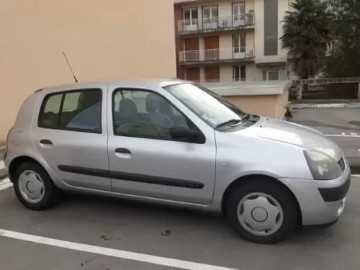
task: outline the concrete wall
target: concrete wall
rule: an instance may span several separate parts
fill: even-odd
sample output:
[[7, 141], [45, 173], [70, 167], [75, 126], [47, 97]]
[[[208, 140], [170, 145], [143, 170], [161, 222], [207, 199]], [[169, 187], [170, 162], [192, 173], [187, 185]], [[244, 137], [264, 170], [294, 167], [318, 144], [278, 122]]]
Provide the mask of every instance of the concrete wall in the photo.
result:
[[246, 112], [256, 114], [263, 116], [278, 118], [283, 118], [285, 114], [286, 110], [286, 106], [288, 102], [288, 91], [281, 95], [247, 96], [225, 96], [224, 98], [226, 99]]
[[37, 89], [46, 86], [72, 82], [72, 77], [61, 53], [65, 51], [80, 81], [97, 80], [116, 78], [159, 77], [176, 77], [173, 0], [148, 0], [144, 1], [124, 0], [65, 0], [59, 1], [37, 0], [0, 0], [0, 80], [1, 84], [0, 97], [0, 141], [4, 139], [8, 131], [13, 124], [17, 112], [24, 99]]

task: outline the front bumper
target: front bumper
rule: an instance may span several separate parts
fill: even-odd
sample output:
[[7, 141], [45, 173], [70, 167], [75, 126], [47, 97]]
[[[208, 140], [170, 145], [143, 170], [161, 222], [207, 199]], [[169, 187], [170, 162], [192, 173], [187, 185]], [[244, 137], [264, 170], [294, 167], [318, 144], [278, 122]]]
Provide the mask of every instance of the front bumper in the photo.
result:
[[348, 164], [343, 173], [339, 178], [332, 180], [313, 180], [291, 179], [287, 178], [282, 180], [286, 182], [293, 192], [299, 204], [302, 217], [302, 224], [305, 226], [326, 224], [335, 222], [344, 211], [346, 199], [346, 195], [349, 189], [351, 180], [351, 174]]

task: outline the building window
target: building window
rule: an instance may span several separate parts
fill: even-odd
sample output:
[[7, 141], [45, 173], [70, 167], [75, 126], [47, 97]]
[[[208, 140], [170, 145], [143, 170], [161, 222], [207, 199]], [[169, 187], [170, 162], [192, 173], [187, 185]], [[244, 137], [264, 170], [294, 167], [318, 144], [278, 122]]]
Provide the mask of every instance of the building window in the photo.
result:
[[205, 74], [205, 82], [219, 82], [220, 80], [220, 67], [218, 66], [208, 66], [204, 68]]
[[233, 81], [245, 81], [246, 79], [246, 66], [244, 65], [236, 65], [238, 66], [233, 66]]
[[198, 67], [190, 67], [185, 69], [185, 80], [187, 80], [195, 82], [200, 82], [200, 68]]
[[277, 71], [270, 71], [268, 74], [268, 80], [279, 80], [279, 72]]
[[184, 25], [197, 25], [198, 21], [198, 12], [197, 8], [190, 8], [188, 9], [184, 9], [183, 12], [184, 21]]
[[240, 2], [234, 3], [233, 4], [233, 26], [235, 27], [240, 26], [244, 26], [245, 24], [245, 1]]
[[279, 71], [263, 71], [263, 80], [266, 81], [270, 81], [279, 80]]
[[[246, 49], [246, 34], [247, 33], [243, 32], [239, 34], [234, 34], [233, 37], [233, 53], [236, 54], [242, 53], [245, 54]], [[245, 55], [244, 56], [245, 58]]]
[[278, 0], [264, 0], [264, 55], [266, 56], [277, 55], [278, 53]]
[[218, 7], [216, 6], [204, 6], [203, 9], [203, 28], [206, 29], [217, 28], [218, 24]]

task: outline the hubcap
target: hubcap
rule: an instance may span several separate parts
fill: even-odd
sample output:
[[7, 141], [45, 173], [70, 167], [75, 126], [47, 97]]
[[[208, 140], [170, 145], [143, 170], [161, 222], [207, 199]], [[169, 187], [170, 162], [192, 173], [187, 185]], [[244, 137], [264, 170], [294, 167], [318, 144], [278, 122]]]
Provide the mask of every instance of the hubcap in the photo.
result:
[[250, 193], [243, 198], [240, 202], [237, 209], [238, 217], [240, 223], [244, 229], [251, 233], [255, 235], [265, 236], [270, 235], [276, 232], [281, 226], [283, 222], [283, 213], [282, 208], [278, 201], [270, 195], [263, 193]]
[[27, 201], [31, 203], [37, 203], [41, 201], [43, 199], [44, 195], [44, 183], [41, 177], [35, 172], [31, 170], [27, 170], [21, 173], [18, 181], [19, 189], [20, 192], [23, 198]]

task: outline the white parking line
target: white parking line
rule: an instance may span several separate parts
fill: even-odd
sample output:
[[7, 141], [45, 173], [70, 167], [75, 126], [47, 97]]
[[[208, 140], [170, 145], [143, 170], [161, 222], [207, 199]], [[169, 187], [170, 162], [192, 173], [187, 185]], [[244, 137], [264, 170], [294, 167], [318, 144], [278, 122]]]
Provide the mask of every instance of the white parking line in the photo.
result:
[[7, 189], [13, 186], [13, 185], [9, 179], [8, 178], [4, 178], [6, 179], [0, 181], [0, 191], [6, 190]]
[[150, 255], [114, 249], [72, 242], [49, 238], [6, 230], [0, 229], [0, 236], [30, 242], [52, 246], [62, 248], [84, 252], [114, 257], [122, 259], [130, 260], [176, 268], [194, 270], [236, 270], [228, 268], [210, 265], [186, 261], [169, 258]]
[[360, 138], [360, 135], [343, 134], [324, 134], [325, 136], [330, 137], [343, 137], [356, 138]]

